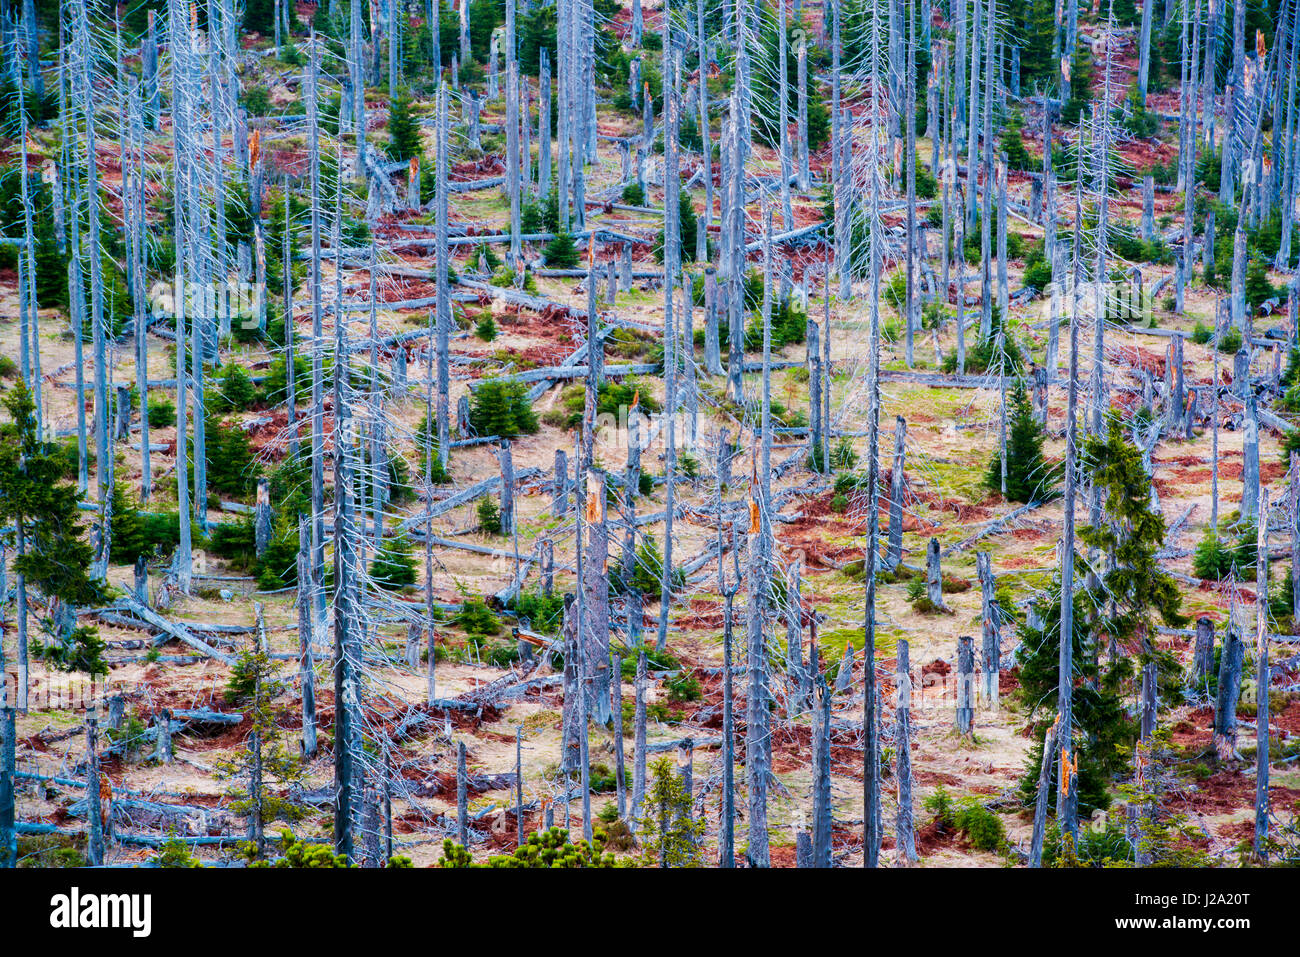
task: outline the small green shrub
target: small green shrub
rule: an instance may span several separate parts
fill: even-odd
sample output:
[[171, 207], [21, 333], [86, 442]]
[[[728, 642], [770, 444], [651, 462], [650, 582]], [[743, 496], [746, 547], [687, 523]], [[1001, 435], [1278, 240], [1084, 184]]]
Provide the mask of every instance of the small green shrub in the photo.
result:
[[1218, 345], [1218, 350], [1223, 353], [1234, 354], [1240, 350], [1243, 342], [1240, 330], [1235, 327], [1231, 327], [1220, 335]]
[[476, 509], [479, 527], [485, 534], [496, 535], [501, 534], [502, 530], [501, 514], [495, 498], [488, 494], [479, 499]]
[[171, 399], [164, 397], [150, 399], [148, 406], [148, 417], [149, 427], [157, 429], [176, 425], [176, 408], [174, 403]]

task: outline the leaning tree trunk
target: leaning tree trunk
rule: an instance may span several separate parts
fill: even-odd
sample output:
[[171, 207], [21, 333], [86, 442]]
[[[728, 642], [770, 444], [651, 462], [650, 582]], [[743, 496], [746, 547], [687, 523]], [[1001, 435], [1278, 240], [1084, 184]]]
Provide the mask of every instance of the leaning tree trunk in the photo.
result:
[[981, 589], [982, 650], [983, 660], [983, 696], [985, 700], [985, 707], [996, 708], [1000, 690], [1000, 668], [1001, 654], [999, 613], [996, 601], [996, 589], [989, 552], [977, 552], [977, 571]]
[[963, 736], [969, 736], [973, 734], [975, 688], [974, 657], [973, 637], [961, 636], [958, 640], [956, 689], [957, 699], [955, 722], [958, 733]]
[[906, 420], [901, 416], [896, 416], [895, 445], [890, 484], [889, 525], [886, 556], [884, 564], [885, 570], [893, 570], [900, 563], [902, 552], [903, 504], [905, 489]]
[[813, 793], [813, 812], [812, 867], [829, 868], [831, 864], [833, 809], [831, 797], [831, 709], [832, 695], [818, 667], [813, 745], [814, 768]]
[[633, 790], [631, 808], [631, 825], [635, 831], [643, 810], [646, 794], [646, 733], [647, 711], [646, 695], [647, 689], [647, 662], [645, 653], [642, 649], [638, 654], [634, 691], [635, 698], [634, 717]]

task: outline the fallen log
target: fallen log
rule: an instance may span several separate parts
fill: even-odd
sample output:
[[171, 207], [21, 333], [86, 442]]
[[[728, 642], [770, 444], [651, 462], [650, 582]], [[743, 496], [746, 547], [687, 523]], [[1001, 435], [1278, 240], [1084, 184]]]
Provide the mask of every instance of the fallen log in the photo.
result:
[[139, 602], [130, 592], [125, 592], [121, 602], [137, 617], [173, 638], [182, 642], [210, 657], [218, 660], [229, 666], [233, 666], [235, 662], [234, 657], [218, 650], [198, 637], [185, 627], [171, 622]]

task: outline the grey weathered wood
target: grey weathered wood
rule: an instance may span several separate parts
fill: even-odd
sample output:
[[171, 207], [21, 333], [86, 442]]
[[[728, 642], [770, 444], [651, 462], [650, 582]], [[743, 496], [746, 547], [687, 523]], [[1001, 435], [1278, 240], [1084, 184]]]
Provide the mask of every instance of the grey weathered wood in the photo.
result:
[[1000, 669], [1001, 657], [1000, 622], [996, 602], [996, 585], [991, 566], [991, 559], [988, 552], [976, 552], [977, 573], [981, 589], [981, 602], [983, 677], [983, 694], [985, 707], [996, 707], [1000, 688]]
[[911, 746], [911, 681], [908, 639], [899, 639], [897, 645], [895, 732], [895, 751], [898, 810], [896, 820], [896, 864], [906, 867], [917, 860], [914, 825], [913, 780]]
[[612, 658], [610, 687], [611, 697], [611, 710], [614, 732], [614, 746], [616, 801], [620, 818], [626, 818], [628, 809], [627, 802], [623, 725], [621, 657], [616, 651]]
[[822, 421], [822, 373], [819, 349], [819, 334], [817, 324], [809, 319], [806, 329], [806, 353], [809, 371], [809, 457], [815, 456], [819, 449], [824, 449], [827, 441]]
[[633, 780], [633, 788], [631, 808], [632, 825], [634, 829], [641, 816], [644, 807], [646, 794], [646, 721], [647, 663], [644, 650], [639, 650], [638, 655], [635, 682]]
[[164, 708], [155, 714], [154, 723], [155, 748], [152, 759], [164, 764], [169, 764], [173, 761], [172, 739], [172, 712], [168, 709]]
[[832, 751], [831, 746], [831, 710], [832, 696], [823, 676], [818, 673], [817, 682], [813, 744], [813, 786], [812, 867], [829, 868], [831, 864], [831, 851], [833, 820], [833, 808], [831, 792]]
[[10, 868], [17, 865], [17, 833], [15, 823], [15, 769], [16, 735], [15, 708], [6, 704], [0, 708], [0, 868]]
[[[719, 846], [719, 867], [735, 868], [734, 854], [735, 799], [734, 790], [735, 759], [734, 746], [734, 696], [732, 678], [732, 613], [737, 584], [729, 588], [720, 585], [724, 600], [724, 617], [723, 720], [723, 788]], [[721, 525], [718, 533], [721, 540]]]
[[1256, 688], [1256, 782], [1254, 806], [1255, 814], [1253, 851], [1258, 860], [1267, 861], [1269, 856], [1269, 845], [1270, 707], [1271, 674], [1269, 660], [1268, 609], [1268, 584], [1269, 562], [1268, 541], [1269, 491], [1265, 488], [1260, 491], [1256, 551]]
[[141, 603], [134, 595], [126, 591], [119, 600], [133, 614], [155, 628], [171, 637], [191, 646], [207, 656], [214, 658], [229, 666], [233, 666], [235, 662], [234, 657], [218, 650], [198, 637], [186, 627], [169, 621]]
[[975, 659], [973, 637], [961, 636], [958, 641], [956, 678], [957, 686], [956, 726], [959, 734], [969, 735], [973, 732], [975, 692]]
[[1300, 622], [1300, 453], [1292, 451], [1289, 457], [1289, 469], [1287, 515], [1287, 523], [1290, 552], [1290, 573], [1293, 590], [1292, 618]]
[[610, 622], [610, 581], [606, 569], [609, 557], [609, 536], [607, 520], [605, 474], [593, 468], [587, 472], [586, 482], [587, 494], [585, 523], [587, 535], [584, 550], [583, 588], [585, 618], [583, 624], [584, 660], [589, 663], [585, 693], [588, 701], [588, 714], [597, 724], [606, 725], [616, 718], [611, 711]]
[[1154, 234], [1154, 178], [1149, 175], [1142, 178], [1142, 207], [1140, 223], [1140, 235], [1143, 240], [1149, 242]]
[[261, 559], [269, 543], [272, 531], [272, 517], [269, 492], [269, 481], [265, 478], [259, 478], [257, 482], [256, 502], [254, 516], [255, 552], [256, 556]]
[[86, 861], [89, 866], [96, 867], [103, 865], [105, 851], [104, 840], [104, 822], [102, 813], [101, 782], [98, 719], [90, 715], [85, 722], [85, 729], [87, 753], [86, 790], [89, 824], [89, 839], [87, 843]]
[[312, 623], [312, 597], [310, 548], [311, 544], [309, 523], [306, 516], [300, 515], [298, 520], [299, 546], [297, 560], [298, 586], [299, 677], [301, 688], [301, 713], [302, 719], [301, 748], [303, 756], [309, 758], [315, 755], [318, 746]]
[[1215, 637], [1215, 630], [1213, 620], [1206, 616], [1201, 616], [1196, 620], [1194, 655], [1193, 661], [1194, 673], [1198, 681], [1203, 681], [1207, 679], [1213, 666]]
[[552, 506], [553, 514], [558, 518], [567, 515], [569, 507], [568, 502], [568, 495], [570, 486], [567, 462], [567, 454], [564, 448], [557, 448], [554, 455], [553, 484], [553, 501]]
[[889, 525], [886, 556], [883, 564], [886, 570], [893, 570], [901, 560], [902, 545], [903, 503], [905, 490], [906, 420], [899, 415], [896, 419], [895, 434], [895, 448], [890, 480]]
[[468, 848], [469, 844], [468, 826], [466, 752], [464, 741], [458, 741], [457, 746], [457, 780], [456, 784], [457, 806], [457, 838], [462, 847]]
[[926, 579], [927, 593], [928, 600], [935, 609], [943, 611], [947, 610], [943, 597], [942, 583], [942, 574], [940, 564], [940, 546], [937, 538], [932, 537], [929, 541], [927, 548]]
[[515, 532], [515, 479], [510, 441], [502, 439], [498, 452], [498, 459], [500, 470], [500, 517], [502, 534], [509, 536]]
[[1237, 734], [1237, 722], [1236, 711], [1239, 698], [1244, 651], [1244, 644], [1230, 624], [1225, 638], [1219, 666], [1214, 724], [1214, 738], [1215, 748], [1221, 760], [1230, 760], [1236, 756]]
[[[1262, 495], [1260, 484], [1259, 427], [1256, 398], [1252, 390], [1246, 397], [1244, 423], [1241, 515], [1245, 518], [1253, 519], [1262, 513], [1260, 503]], [[1267, 521], [1261, 521], [1261, 526], [1266, 526]]]

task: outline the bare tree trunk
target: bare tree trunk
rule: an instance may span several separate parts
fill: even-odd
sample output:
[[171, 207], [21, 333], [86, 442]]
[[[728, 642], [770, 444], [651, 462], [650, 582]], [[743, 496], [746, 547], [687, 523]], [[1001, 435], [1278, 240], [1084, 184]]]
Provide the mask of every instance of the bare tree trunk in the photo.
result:
[[539, 151], [538, 166], [538, 196], [544, 203], [551, 190], [551, 73], [549, 51], [544, 48], [539, 51], [539, 92], [538, 147]]
[[104, 863], [104, 822], [102, 816], [100, 758], [98, 748], [98, 720], [94, 717], [87, 717], [85, 723], [86, 744], [87, 748], [86, 796], [89, 830], [86, 858], [88, 866], [99, 867]]
[[791, 689], [788, 710], [791, 716], [801, 714], [809, 704], [803, 693], [804, 677], [804, 669], [802, 657], [802, 601], [800, 595], [800, 570], [797, 563], [790, 569], [787, 589], [786, 610], [786, 667], [788, 684]]
[[895, 445], [890, 484], [889, 527], [886, 556], [884, 566], [886, 570], [893, 570], [901, 559], [902, 549], [903, 502], [905, 490], [906, 420], [901, 416], [896, 416]]
[[833, 809], [831, 797], [831, 708], [832, 696], [824, 678], [818, 672], [816, 697], [813, 748], [813, 867], [831, 868], [831, 849], [833, 818]]
[[15, 818], [15, 756], [16, 738], [15, 709], [6, 702], [0, 709], [0, 868], [14, 868], [17, 863], [17, 834]]
[[749, 502], [751, 517], [747, 566], [747, 669], [749, 688], [747, 699], [746, 767], [749, 811], [748, 826], [748, 861], [752, 867], [770, 867], [767, 822], [767, 807], [769, 727], [770, 715], [765, 632], [763, 619], [767, 601], [760, 510], [760, 504], [752, 495]]
[[[437, 121], [435, 221], [436, 239], [435, 266], [436, 300], [436, 361], [437, 365], [436, 410], [439, 460], [444, 471], [448, 460], [450, 440], [449, 431], [449, 342], [452, 320], [450, 297], [448, 234], [449, 228], [448, 175], [448, 154], [450, 131], [448, 116], [447, 92], [445, 84], [440, 84], [438, 92]], [[467, 423], [460, 423], [463, 431]]]
[[1055, 764], [1058, 747], [1059, 716], [1044, 736], [1036, 794], [1035, 808], [1031, 838], [1031, 847], [1028, 867], [1039, 869], [1042, 865], [1042, 857], [1048, 807], [1051, 794], [1052, 771]]
[[1259, 445], [1259, 428], [1256, 397], [1251, 389], [1246, 393], [1244, 424], [1241, 516], [1246, 519], [1257, 519], [1262, 527], [1267, 527], [1267, 516], [1261, 504]]
[[[732, 627], [734, 598], [739, 582], [729, 588], [720, 585], [724, 600], [723, 731], [723, 790], [719, 845], [719, 866], [725, 868], [735, 868], [734, 852], [735, 802], [734, 784], [735, 766], [734, 735], [734, 697], [732, 675]], [[719, 566], [722, 567], [722, 554], [719, 546]], [[719, 541], [722, 531], [719, 527]]]
[[467, 797], [467, 790], [466, 748], [463, 741], [457, 741], [457, 773], [456, 784], [457, 806], [457, 839], [461, 846], [468, 849], [469, 845], [467, 820], [468, 816]]
[[797, 100], [798, 118], [797, 137], [798, 145], [797, 186], [800, 192], [808, 192], [811, 180], [808, 136], [807, 59], [807, 41], [801, 36], [797, 51]]
[[1269, 564], [1268, 541], [1268, 488], [1263, 488], [1260, 493], [1257, 539], [1256, 622], [1256, 651], [1257, 665], [1256, 688], [1256, 782], [1255, 797], [1254, 854], [1260, 861], [1267, 861], [1269, 856], [1269, 814], [1270, 736], [1269, 731], [1271, 674], [1269, 660], [1268, 615], [1268, 578]]
[[[516, 728], [516, 839], [517, 846], [522, 847], [525, 842], [523, 795], [522, 742], [522, 725]], [[621, 750], [619, 756], [621, 760]]]
[[967, 736], [973, 734], [975, 689], [974, 656], [973, 637], [962, 636], [958, 638], [956, 687], [957, 699], [955, 721], [957, 730], [960, 735]]
[[608, 725], [615, 717], [611, 711], [610, 686], [612, 679], [610, 665], [609, 580], [606, 570], [609, 558], [605, 473], [593, 469], [587, 472], [587, 494], [585, 524], [588, 536], [584, 552], [583, 586], [586, 617], [583, 625], [584, 637], [583, 660], [589, 664], [585, 694], [589, 705], [587, 710], [592, 720], [601, 725]]
[[665, 468], [666, 510], [657, 645], [659, 651], [666, 649], [673, 580], [672, 555], [676, 473], [676, 444], [675, 423], [678, 406], [676, 327], [673, 308], [675, 287], [680, 277], [679, 169], [677, 144], [679, 107], [675, 92], [678, 60], [671, 43], [671, 36], [665, 23], [664, 38], [664, 193], [664, 344], [666, 439], [664, 458]]
[[899, 639], [897, 643], [897, 659], [896, 680], [897, 694], [895, 736], [896, 770], [898, 809], [896, 823], [896, 864], [905, 868], [917, 860], [913, 819], [913, 788], [911, 754], [911, 682], [908, 639]]
[[819, 349], [819, 334], [817, 324], [809, 319], [806, 325], [806, 355], [809, 373], [809, 459], [816, 468], [820, 457], [826, 447], [827, 439], [822, 421], [822, 373]]

